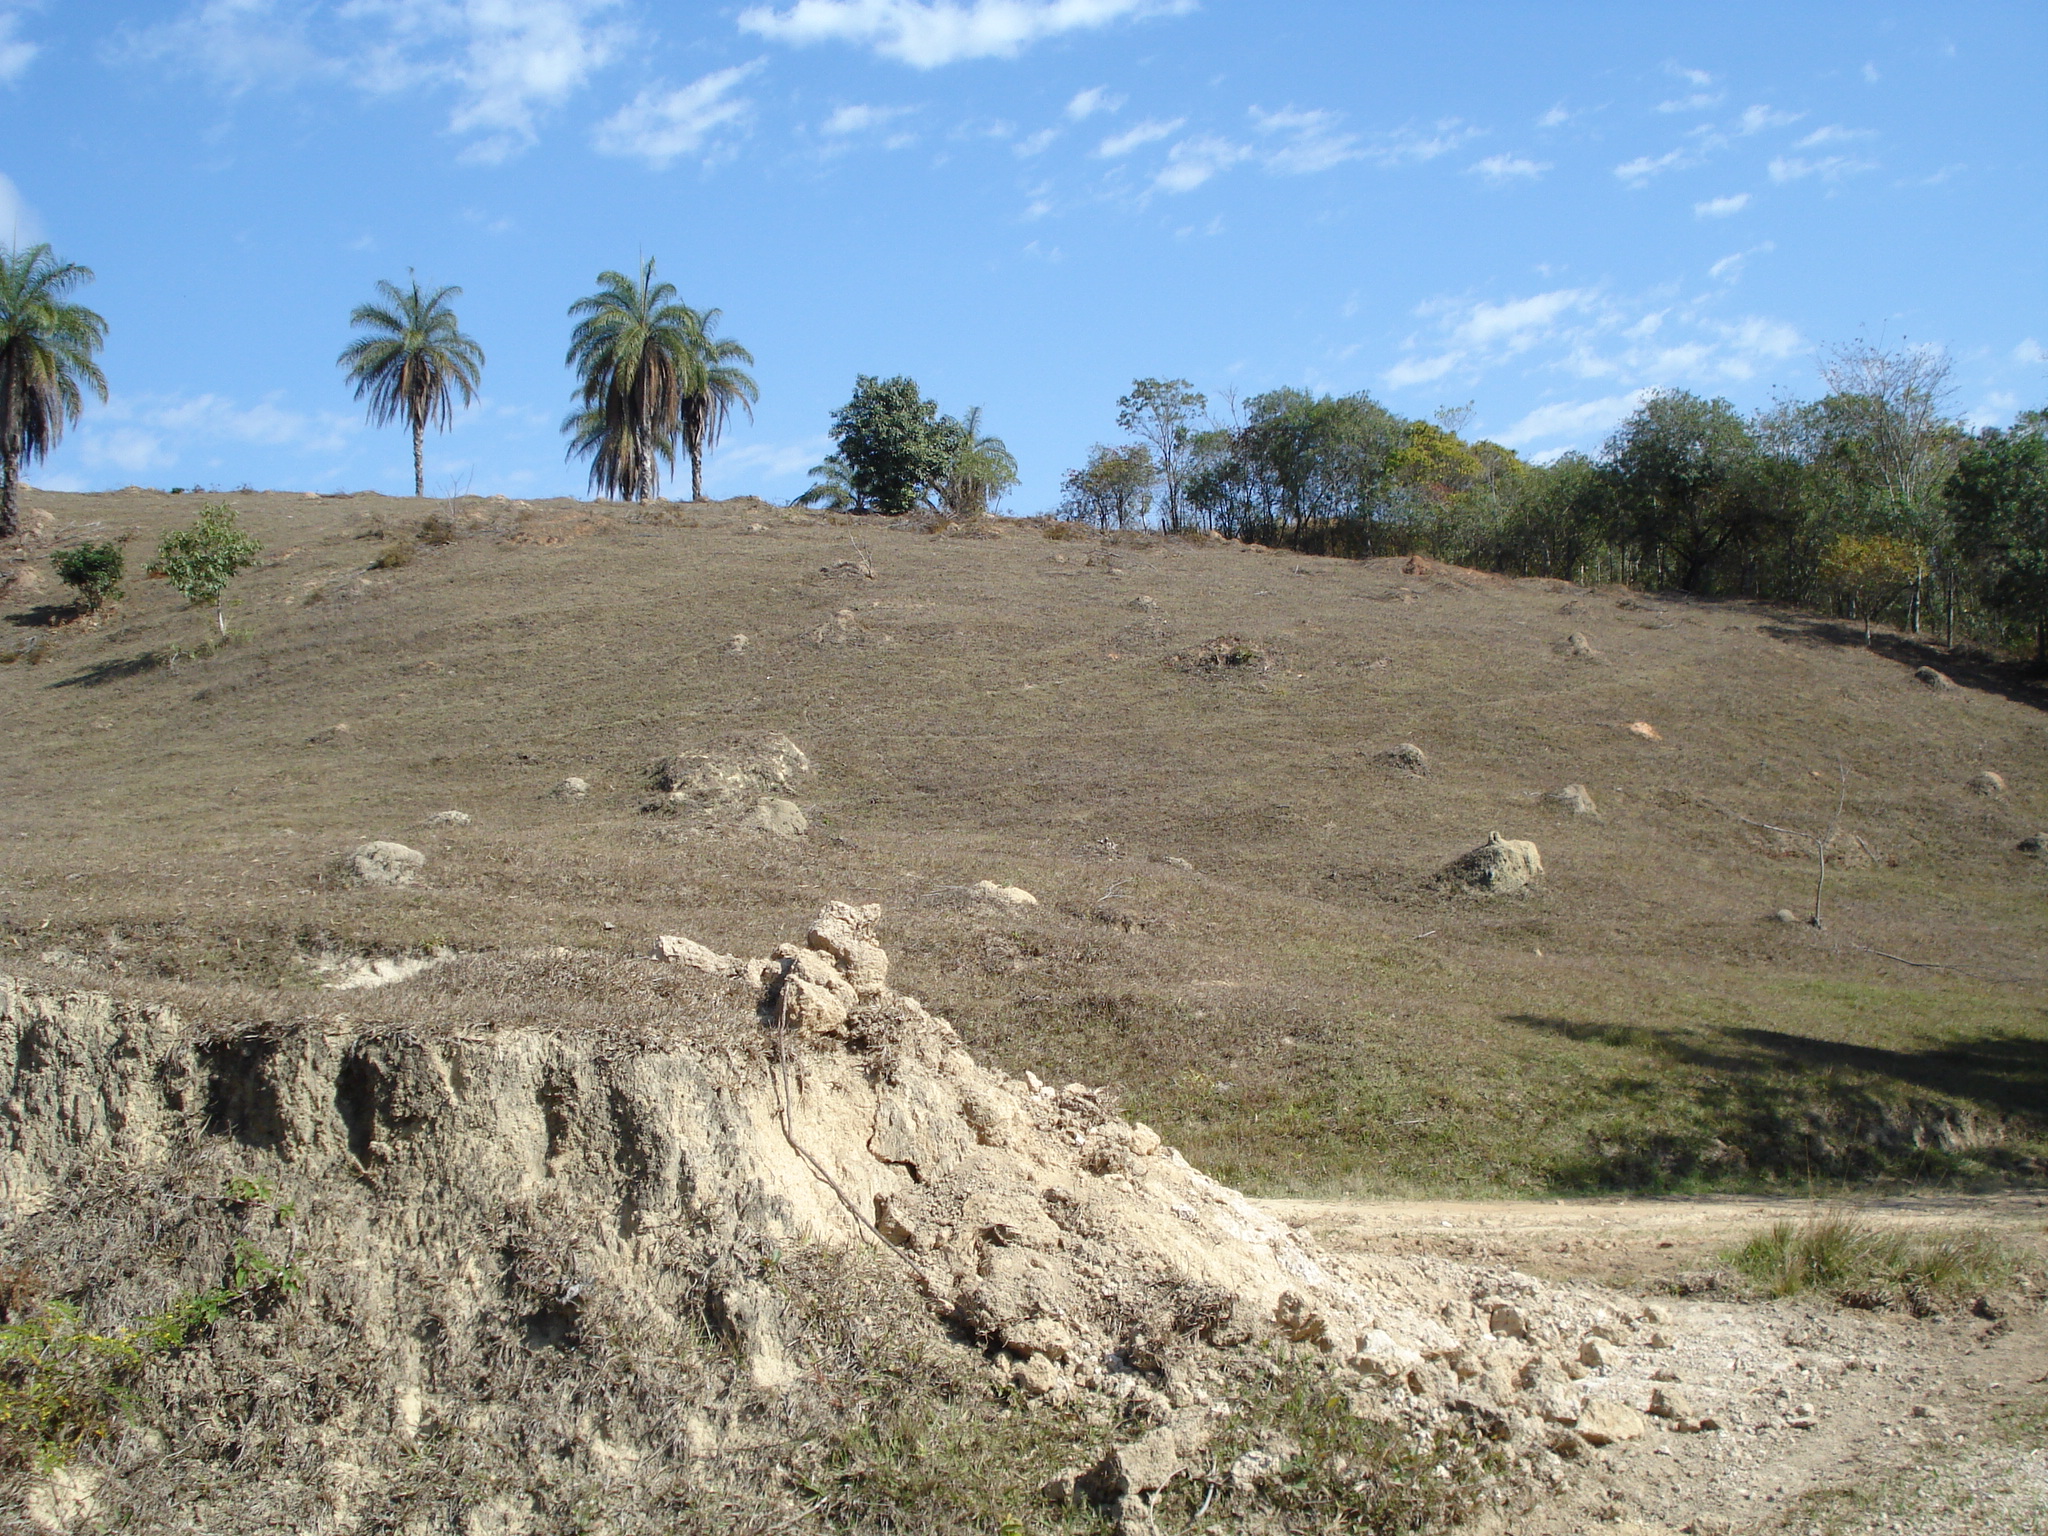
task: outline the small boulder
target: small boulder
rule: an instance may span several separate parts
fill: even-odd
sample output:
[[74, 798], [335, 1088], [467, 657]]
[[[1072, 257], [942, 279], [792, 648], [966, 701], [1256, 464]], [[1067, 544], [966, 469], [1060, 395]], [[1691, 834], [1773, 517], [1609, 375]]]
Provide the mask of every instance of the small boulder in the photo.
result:
[[25, 602], [43, 594], [48, 588], [43, 576], [33, 567], [25, 564], [16, 566], [0, 575], [0, 602], [10, 603]]
[[1594, 1369], [1611, 1368], [1621, 1363], [1621, 1354], [1612, 1343], [1597, 1337], [1588, 1337], [1581, 1345], [1578, 1357], [1581, 1363]]
[[719, 953], [686, 937], [664, 935], [657, 938], [652, 957], [663, 962], [678, 964], [710, 974], [737, 974], [739, 963], [735, 957]]
[[453, 827], [465, 827], [471, 825], [473, 818], [467, 813], [457, 810], [447, 810], [428, 817], [426, 824], [430, 826]]
[[985, 879], [975, 883], [969, 890], [969, 894], [975, 899], [992, 905], [1014, 909], [1023, 909], [1040, 905], [1035, 895], [1020, 887], [999, 885], [990, 880]]
[[746, 650], [749, 643], [749, 637], [743, 634], [734, 634], [728, 639], [723, 648], [727, 654], [743, 654]]
[[1185, 872], [1193, 872], [1195, 867], [1192, 862], [1184, 858], [1176, 856], [1163, 856], [1157, 861], [1168, 867]]
[[1442, 883], [1491, 894], [1512, 894], [1524, 891], [1542, 877], [1543, 866], [1537, 845], [1530, 841], [1505, 839], [1494, 831], [1485, 843], [1446, 866], [1438, 877]]
[[1492, 1307], [1489, 1313], [1489, 1331], [1496, 1336], [1519, 1339], [1527, 1338], [1527, 1322], [1521, 1310], [1511, 1304], [1500, 1304]]
[[1663, 739], [1659, 731], [1651, 724], [1645, 721], [1635, 721], [1629, 723], [1626, 728], [1630, 733], [1646, 740], [1657, 741]]
[[1581, 1411], [1574, 1428], [1581, 1437], [1595, 1447], [1642, 1437], [1648, 1427], [1644, 1417], [1633, 1408], [1604, 1399], [1594, 1398], [1587, 1401]]
[[2024, 838], [2016, 846], [2018, 852], [2038, 855], [2048, 852], [2048, 832], [2040, 832]]
[[1943, 673], [1930, 666], [1923, 666], [1916, 669], [1912, 675], [1914, 679], [1925, 686], [1938, 692], [1948, 692], [1959, 691], [1959, 686]]
[[2007, 791], [2007, 784], [2003, 776], [1994, 771], [1984, 770], [1973, 776], [1967, 782], [1966, 787], [1974, 793], [1986, 796], [2001, 796]]
[[1798, 916], [1791, 909], [1779, 908], [1772, 915], [1772, 920], [1779, 923], [1790, 925], [1799, 921]]
[[413, 884], [425, 862], [425, 854], [404, 845], [389, 841], [372, 841], [358, 846], [347, 856], [346, 865], [350, 877], [360, 884], [375, 886], [400, 886]]
[[1601, 653], [1595, 648], [1585, 634], [1576, 631], [1569, 634], [1561, 644], [1560, 649], [1564, 654], [1577, 658], [1586, 659], [1598, 657]]
[[1675, 1387], [1660, 1387], [1653, 1390], [1648, 1411], [1651, 1416], [1673, 1420], [1688, 1420], [1696, 1417], [1691, 1404], [1684, 1394]]
[[804, 941], [811, 950], [827, 953], [862, 1000], [876, 997], [886, 990], [890, 960], [877, 939], [872, 925], [880, 918], [880, 905], [857, 906], [837, 901], [829, 902], [811, 926]]
[[1569, 784], [1545, 797], [1554, 805], [1574, 816], [1598, 816], [1599, 812], [1594, 798], [1586, 787], [1580, 784]]
[[805, 835], [808, 830], [808, 819], [796, 803], [780, 797], [762, 797], [739, 822], [740, 830], [757, 832], [785, 839], [793, 839]]
[[1381, 754], [1381, 762], [1394, 771], [1417, 777], [1427, 776], [1430, 771], [1430, 760], [1418, 745], [1403, 742]]
[[550, 793], [556, 798], [567, 799], [579, 799], [588, 795], [590, 787], [585, 779], [575, 776], [570, 776], [559, 782]]

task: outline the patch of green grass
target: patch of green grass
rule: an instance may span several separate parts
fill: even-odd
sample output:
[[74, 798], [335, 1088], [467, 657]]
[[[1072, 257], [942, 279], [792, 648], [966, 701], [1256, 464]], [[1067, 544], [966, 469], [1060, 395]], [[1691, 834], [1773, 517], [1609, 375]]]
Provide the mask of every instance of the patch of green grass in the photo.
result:
[[1959, 1228], [1925, 1234], [1880, 1230], [1849, 1215], [1828, 1215], [1803, 1223], [1780, 1222], [1731, 1251], [1726, 1256], [1731, 1267], [1774, 1296], [1791, 1296], [1810, 1290], [1869, 1298], [1881, 1297], [1911, 1302], [1920, 1297], [1955, 1298], [2008, 1285], [2019, 1270], [2019, 1259], [1997, 1235], [1979, 1229]]

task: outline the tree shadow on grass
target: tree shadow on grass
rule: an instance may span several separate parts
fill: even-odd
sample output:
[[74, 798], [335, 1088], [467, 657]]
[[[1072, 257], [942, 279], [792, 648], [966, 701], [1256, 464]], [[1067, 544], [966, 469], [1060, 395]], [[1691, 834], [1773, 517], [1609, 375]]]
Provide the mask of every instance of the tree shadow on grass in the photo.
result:
[[1588, 1131], [1586, 1147], [1553, 1169], [1558, 1182], [1598, 1187], [1652, 1187], [1795, 1177], [1835, 1180], [1979, 1178], [1991, 1173], [2040, 1178], [2048, 1164], [2048, 1039], [2002, 1032], [1959, 1038], [1925, 1050], [1904, 1051], [1821, 1040], [1767, 1029], [1670, 1030], [1516, 1014], [1508, 1022], [1558, 1037], [1651, 1054], [1680, 1069], [1669, 1073], [1621, 1072], [1601, 1086], [1611, 1111]]
[[6, 615], [6, 622], [17, 627], [50, 629], [64, 627], [81, 618], [81, 611], [75, 604], [42, 604], [23, 611]]
[[76, 673], [48, 684], [50, 688], [92, 687], [157, 670], [164, 664], [163, 657], [154, 651], [136, 656], [109, 660], [93, 664]]
[[1992, 694], [2041, 710], [2048, 710], [2048, 680], [2025, 665], [1998, 661], [1976, 651], [1951, 651], [1927, 639], [1875, 630], [1867, 645], [1860, 624], [1800, 615], [1781, 614], [1776, 622], [1760, 626], [1761, 633], [1789, 643], [1869, 650], [1910, 670], [1932, 666], [1961, 688]]

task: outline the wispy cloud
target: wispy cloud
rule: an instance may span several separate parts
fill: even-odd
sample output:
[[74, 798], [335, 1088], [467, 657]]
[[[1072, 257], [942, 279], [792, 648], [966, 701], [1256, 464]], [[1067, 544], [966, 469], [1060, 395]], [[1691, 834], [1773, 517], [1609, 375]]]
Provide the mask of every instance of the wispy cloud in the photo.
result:
[[1391, 133], [1377, 136], [1366, 145], [1363, 151], [1366, 157], [1384, 166], [1394, 166], [1423, 163], [1453, 152], [1485, 132], [1459, 118], [1445, 118], [1426, 126], [1409, 124]]
[[1550, 129], [1562, 126], [1568, 123], [1574, 115], [1563, 103], [1559, 103], [1541, 115], [1534, 125], [1541, 129]]
[[1071, 121], [1081, 122], [1098, 113], [1115, 113], [1126, 104], [1126, 96], [1112, 94], [1103, 87], [1092, 87], [1076, 93], [1069, 101], [1064, 110], [1064, 116]]
[[1878, 169], [1878, 161], [1838, 155], [1811, 159], [1795, 156], [1773, 158], [1768, 165], [1768, 173], [1773, 181], [1782, 184], [1810, 178], [1831, 182], [1838, 182], [1848, 177]]
[[1099, 158], [1119, 158], [1147, 144], [1160, 141], [1170, 137], [1185, 125], [1186, 119], [1157, 120], [1147, 118], [1124, 132], [1104, 139], [1093, 152]]
[[643, 90], [628, 104], [598, 125], [592, 141], [601, 153], [642, 159], [657, 170], [682, 157], [714, 152], [723, 135], [744, 125], [751, 114], [751, 101], [735, 94], [740, 84], [761, 67], [759, 60], [711, 73], [672, 91], [659, 87]]
[[1468, 167], [1466, 173], [1478, 175], [1490, 185], [1497, 187], [1538, 179], [1554, 166], [1548, 162], [1540, 162], [1521, 156], [1503, 153], [1487, 157]]
[[1698, 157], [1679, 147], [1659, 157], [1640, 156], [1614, 167], [1614, 175], [1631, 187], [1640, 187], [1664, 172], [1676, 168], [1684, 168], [1699, 163]]
[[2048, 350], [2037, 340], [2031, 337], [2024, 340], [2015, 347], [2012, 356], [2014, 361], [2023, 364], [2035, 364], [2048, 363]]
[[1194, 190], [1221, 172], [1254, 156], [1249, 148], [1213, 134], [1202, 134], [1176, 143], [1169, 152], [1166, 163], [1154, 178], [1153, 185], [1159, 190], [1170, 193], [1182, 193]]
[[424, 88], [454, 92], [448, 128], [469, 138], [465, 159], [500, 161], [535, 142], [541, 117], [566, 102], [621, 51], [627, 33], [606, 18], [620, 0], [351, 0], [327, 10], [275, 0], [191, 0], [180, 15], [152, 25], [121, 29], [109, 51], [117, 61], [199, 75], [232, 96], [259, 89], [290, 89], [313, 77], [337, 81], [376, 95]]
[[1826, 125], [1799, 139], [1793, 147], [1797, 149], [1810, 149], [1862, 141], [1876, 137], [1875, 131], [1866, 129], [1852, 129], [1839, 125]]
[[1504, 446], [1518, 448], [1570, 439], [1570, 446], [1588, 446], [1605, 438], [1617, 425], [1641, 405], [1653, 391], [1640, 389], [1587, 401], [1550, 403], [1533, 409], [1497, 437]]
[[1256, 132], [1279, 143], [1262, 157], [1267, 170], [1280, 174], [1313, 174], [1366, 154], [1356, 134], [1339, 132], [1342, 114], [1325, 110], [1303, 110], [1290, 106], [1271, 113], [1255, 106], [1249, 112]]
[[23, 196], [14, 182], [0, 172], [0, 239], [15, 247], [35, 244], [44, 237], [40, 218]]
[[899, 106], [879, 106], [867, 104], [855, 104], [838, 107], [821, 126], [821, 133], [833, 136], [848, 136], [886, 127], [890, 122], [914, 112], [914, 108]]
[[338, 412], [304, 412], [287, 408], [276, 395], [248, 406], [212, 393], [196, 396], [117, 396], [88, 418], [80, 435], [80, 458], [89, 469], [113, 468], [132, 476], [240, 446], [283, 447], [331, 454], [356, 438], [362, 430], [356, 419]]
[[1695, 203], [1693, 212], [1699, 218], [1725, 218], [1741, 211], [1751, 203], [1751, 194], [1745, 192], [1715, 198]]
[[785, 8], [758, 4], [742, 11], [737, 21], [741, 29], [775, 41], [796, 45], [835, 41], [869, 47], [878, 54], [918, 68], [933, 68], [969, 59], [1015, 56], [1033, 43], [1070, 32], [1102, 27], [1115, 22], [1185, 14], [1195, 9], [1195, 0], [963, 0], [799, 0]]
[[0, 11], [0, 85], [11, 85], [24, 74], [40, 50], [38, 45], [17, 37], [16, 33], [20, 18], [16, 14]]
[[1732, 282], [1739, 280], [1749, 258], [1756, 255], [1769, 253], [1775, 249], [1774, 242], [1766, 241], [1745, 251], [1728, 255], [1713, 263], [1709, 270], [1709, 276], [1717, 281]]
[[1403, 342], [1403, 354], [1381, 377], [1389, 389], [1410, 389], [1455, 377], [1468, 384], [1505, 365], [1583, 380], [1602, 380], [1626, 390], [1749, 379], [1763, 366], [1794, 354], [1803, 345], [1795, 328], [1779, 320], [1758, 316], [1723, 317], [1715, 311], [1731, 291], [1722, 285], [1685, 298], [1662, 292], [1628, 299], [1601, 287], [1563, 287], [1505, 300], [1444, 298], [1420, 307], [1423, 328]]
[[1707, 72], [1671, 64], [1666, 66], [1666, 71], [1694, 89], [1683, 96], [1658, 103], [1657, 111], [1664, 113], [1680, 113], [1706, 111], [1718, 105], [1725, 97], [1725, 92], [1711, 89], [1715, 84], [1715, 77]]
[[1736, 121], [1735, 132], [1747, 136], [1773, 128], [1788, 126], [1798, 121], [1804, 114], [1778, 110], [1765, 105], [1752, 105], [1744, 111]]

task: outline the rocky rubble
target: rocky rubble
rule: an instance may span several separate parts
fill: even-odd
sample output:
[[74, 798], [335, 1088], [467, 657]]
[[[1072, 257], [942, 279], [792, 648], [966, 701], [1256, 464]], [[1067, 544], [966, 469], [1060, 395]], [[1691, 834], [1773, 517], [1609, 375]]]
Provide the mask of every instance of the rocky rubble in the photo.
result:
[[[1425, 1432], [1448, 1428], [1497, 1445], [1529, 1470], [1646, 1433], [1647, 1390], [1623, 1402], [1608, 1379], [1665, 1343], [1654, 1315], [1621, 1295], [1432, 1258], [1330, 1257], [1309, 1238], [1199, 1171], [1101, 1089], [978, 1066], [947, 1022], [892, 986], [875, 907], [832, 902], [796, 943], [740, 959], [683, 936], [662, 937], [652, 960], [703, 974], [707, 1009], [730, 1020], [717, 1038], [656, 1040], [637, 1048], [530, 1029], [438, 1034], [425, 1028], [356, 1030], [340, 1017], [291, 1033], [201, 1034], [167, 1012], [0, 979], [0, 1059], [10, 1136], [0, 1157], [0, 1235], [9, 1233], [111, 1159], [133, 1180], [215, 1142], [299, 1188], [316, 1224], [307, 1247], [318, 1312], [380, 1353], [382, 1408], [359, 1406], [349, 1437], [410, 1433], [396, 1420], [474, 1392], [479, 1330], [506, 1305], [507, 1213], [547, 1205], [571, 1260], [521, 1327], [566, 1329], [593, 1304], [644, 1320], [699, 1308], [730, 1336], [756, 1389], [778, 1391], [798, 1374], [772, 1293], [742, 1273], [704, 1264], [688, 1235], [730, 1254], [761, 1243], [886, 1248], [933, 1315], [1005, 1386], [1047, 1405], [1102, 1401], [1142, 1431], [1052, 1491], [1116, 1508], [1126, 1530], [1146, 1530], [1152, 1499], [1193, 1465], [1242, 1385], [1247, 1354], [1278, 1347], [1318, 1361], [1357, 1414]], [[441, 1365], [408, 1343], [425, 1329], [443, 1343]]]

